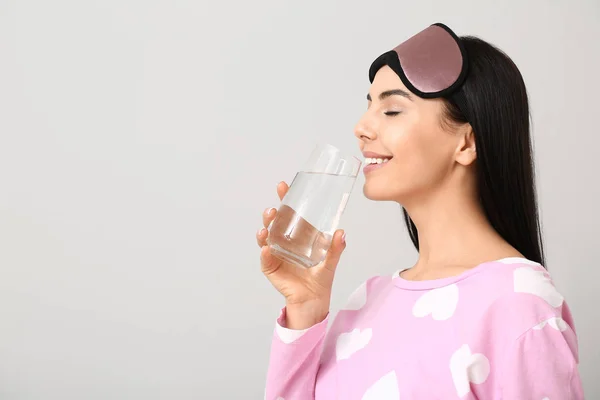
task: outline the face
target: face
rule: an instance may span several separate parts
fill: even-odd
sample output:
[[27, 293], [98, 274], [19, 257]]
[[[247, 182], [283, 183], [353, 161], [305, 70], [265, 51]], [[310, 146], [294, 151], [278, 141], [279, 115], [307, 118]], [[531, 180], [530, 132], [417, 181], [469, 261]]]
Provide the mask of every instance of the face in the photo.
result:
[[355, 127], [355, 135], [359, 140], [359, 146], [366, 159], [373, 158], [388, 159], [378, 164], [365, 167], [365, 180], [364, 193], [367, 198], [374, 200], [392, 200], [404, 204], [414, 198], [422, 197], [444, 185], [450, 178], [457, 166], [469, 165], [474, 160], [474, 150], [470, 161], [467, 153], [472, 137], [464, 126], [454, 129], [450, 124], [443, 124], [444, 103], [439, 99], [422, 99], [411, 93], [391, 68], [384, 66], [377, 72], [368, 94], [368, 108]]

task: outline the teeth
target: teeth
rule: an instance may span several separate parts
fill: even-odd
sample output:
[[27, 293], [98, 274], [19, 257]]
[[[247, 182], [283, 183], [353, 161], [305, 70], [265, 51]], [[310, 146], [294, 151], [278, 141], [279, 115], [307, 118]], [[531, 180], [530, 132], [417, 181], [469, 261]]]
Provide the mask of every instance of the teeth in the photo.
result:
[[389, 159], [385, 158], [386, 159], [378, 158], [365, 158], [365, 164], [380, 164], [385, 163], [389, 161]]

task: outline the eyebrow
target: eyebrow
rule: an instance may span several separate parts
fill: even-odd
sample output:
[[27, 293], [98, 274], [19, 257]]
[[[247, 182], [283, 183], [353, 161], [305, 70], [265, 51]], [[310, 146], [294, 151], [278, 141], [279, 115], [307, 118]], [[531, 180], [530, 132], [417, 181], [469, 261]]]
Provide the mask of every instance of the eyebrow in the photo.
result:
[[[383, 91], [383, 92], [379, 94], [379, 99], [380, 101], [384, 100], [384, 99], [394, 95], [398, 95], [406, 98], [412, 101], [412, 96], [407, 92], [401, 89], [394, 89], [392, 90]], [[370, 94], [367, 94], [367, 100], [370, 101], [372, 100]]]

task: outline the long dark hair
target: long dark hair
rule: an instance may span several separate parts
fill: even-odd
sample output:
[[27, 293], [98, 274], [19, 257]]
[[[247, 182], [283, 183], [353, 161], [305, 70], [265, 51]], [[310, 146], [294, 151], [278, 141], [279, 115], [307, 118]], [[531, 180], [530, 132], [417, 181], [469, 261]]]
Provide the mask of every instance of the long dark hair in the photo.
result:
[[[475, 135], [477, 154], [476, 168], [478, 192], [481, 204], [492, 227], [510, 244], [527, 258], [546, 266], [545, 261], [535, 186], [535, 177], [530, 130], [530, 118], [527, 91], [521, 74], [514, 62], [502, 51], [477, 37], [466, 36], [461, 38], [469, 59], [469, 74], [462, 87], [445, 99], [447, 119], [457, 123], [470, 123]], [[404, 218], [413, 244], [419, 249], [418, 230], [404, 208]]]

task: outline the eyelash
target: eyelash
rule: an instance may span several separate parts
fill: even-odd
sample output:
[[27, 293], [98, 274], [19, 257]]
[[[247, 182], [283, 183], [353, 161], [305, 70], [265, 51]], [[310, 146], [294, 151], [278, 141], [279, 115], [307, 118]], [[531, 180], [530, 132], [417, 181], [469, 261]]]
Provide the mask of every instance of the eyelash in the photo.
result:
[[395, 116], [401, 113], [402, 112], [396, 111], [390, 111], [383, 113], [388, 116]]

